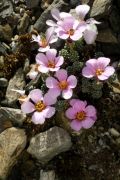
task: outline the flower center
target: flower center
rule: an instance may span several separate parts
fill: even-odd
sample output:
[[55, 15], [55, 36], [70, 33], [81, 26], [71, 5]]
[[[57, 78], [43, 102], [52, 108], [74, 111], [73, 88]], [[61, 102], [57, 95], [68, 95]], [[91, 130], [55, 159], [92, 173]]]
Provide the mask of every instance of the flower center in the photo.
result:
[[96, 75], [99, 76], [105, 71], [101, 69], [97, 69], [96, 71]]
[[50, 60], [48, 62], [48, 67], [51, 68], [55, 68], [55, 64], [54, 61]]
[[41, 65], [37, 64], [35, 66], [35, 71], [38, 72], [38, 67]]
[[45, 108], [46, 107], [44, 103], [42, 102], [44, 101], [39, 101], [39, 102], [35, 104], [35, 109], [39, 112], [43, 111]]
[[41, 45], [44, 49], [48, 44], [46, 38], [42, 37], [41, 41]]
[[68, 84], [66, 80], [64, 80], [60, 82], [59, 85], [60, 89], [63, 90], [67, 88], [68, 86]]
[[75, 33], [74, 29], [71, 29], [67, 32], [69, 35], [70, 36], [74, 35], [74, 31]]
[[79, 112], [77, 112], [76, 117], [77, 120], [81, 121], [85, 119], [86, 115], [87, 114], [83, 111]]

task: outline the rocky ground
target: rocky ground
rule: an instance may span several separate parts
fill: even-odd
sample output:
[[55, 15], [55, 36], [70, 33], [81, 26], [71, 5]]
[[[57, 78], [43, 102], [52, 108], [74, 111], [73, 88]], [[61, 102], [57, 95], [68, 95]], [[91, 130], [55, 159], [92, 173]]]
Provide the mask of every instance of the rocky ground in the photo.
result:
[[[120, 180], [120, 4], [119, 0], [35, 0], [1, 0], [0, 3], [0, 165], [0, 179], [3, 180], [82, 180]], [[109, 92], [104, 91], [102, 98], [96, 101], [95, 102], [99, 113], [97, 122], [95, 124], [91, 129], [76, 133], [70, 130], [64, 123], [65, 116], [64, 118], [61, 112], [49, 123], [42, 126], [36, 126], [31, 123], [29, 117], [22, 113], [20, 109], [20, 105], [17, 100], [20, 95], [16, 92], [10, 90], [13, 89], [24, 89], [28, 91], [39, 86], [40, 79], [39, 75], [34, 81], [30, 81], [26, 76], [30, 69], [30, 64], [34, 62], [34, 59], [38, 48], [30, 43], [31, 37], [31, 32], [35, 30], [44, 32], [47, 28], [45, 21], [51, 17], [50, 10], [54, 7], [67, 12], [71, 11], [81, 3], [86, 3], [90, 5], [91, 9], [89, 16], [94, 18], [102, 23], [98, 27], [99, 33], [96, 42], [95, 50], [98, 52], [102, 52], [106, 57], [110, 57], [114, 66], [116, 67], [117, 76], [109, 88]], [[60, 48], [62, 44], [58, 41], [56, 48]]]

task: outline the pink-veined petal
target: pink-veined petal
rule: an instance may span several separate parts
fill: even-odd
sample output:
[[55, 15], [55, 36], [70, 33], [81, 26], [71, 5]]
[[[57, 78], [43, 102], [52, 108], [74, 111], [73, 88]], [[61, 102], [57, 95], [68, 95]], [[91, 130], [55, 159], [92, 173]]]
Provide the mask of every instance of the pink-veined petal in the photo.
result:
[[47, 20], [46, 23], [49, 27], [50, 26], [57, 27], [57, 24], [52, 20]]
[[81, 121], [82, 127], [86, 129], [88, 129], [92, 127], [95, 122], [92, 118], [87, 117], [85, 120]]
[[73, 104], [73, 108], [78, 112], [83, 111], [85, 111], [86, 103], [86, 101], [77, 100], [79, 101], [75, 101], [77, 102]]
[[21, 109], [22, 111], [27, 114], [33, 112], [35, 109], [34, 104], [30, 103], [32, 102], [27, 101], [23, 103], [22, 102]]
[[71, 128], [76, 131], [79, 131], [82, 127], [82, 125], [80, 121], [74, 120], [70, 123]]
[[51, 77], [48, 77], [46, 80], [46, 86], [49, 88], [54, 88], [58, 87], [58, 82], [55, 78]]
[[63, 30], [61, 30], [56, 34], [60, 37], [58, 38], [65, 39], [69, 38], [69, 34], [68, 34]]
[[75, 35], [70, 36], [70, 38], [74, 41], [76, 41], [80, 39], [81, 37], [82, 39], [83, 34], [78, 30], [76, 30], [74, 34]]
[[45, 121], [44, 113], [42, 112], [34, 112], [34, 114], [32, 116], [32, 122], [35, 124], [43, 124]]
[[60, 70], [56, 72], [55, 77], [57, 77], [59, 81], [62, 81], [67, 79], [67, 71], [64, 69], [60, 69]]
[[61, 90], [57, 88], [52, 88], [48, 90], [48, 93], [54, 97], [55, 98], [56, 98], [61, 94]]
[[72, 75], [68, 77], [67, 81], [69, 85], [68, 84], [69, 88], [75, 88], [77, 84], [77, 78], [73, 75]]
[[57, 67], [61, 66], [64, 62], [64, 60], [63, 56], [59, 56], [55, 58], [56, 67]]
[[88, 12], [89, 12], [90, 8], [87, 4], [83, 4], [85, 5], [80, 5], [75, 8], [76, 12], [76, 13], [79, 17], [82, 21], [83, 20]]
[[82, 74], [83, 76], [88, 78], [92, 78], [95, 74], [90, 67], [84, 67], [82, 70]]
[[103, 68], [103, 69], [110, 63], [110, 59], [109, 58], [101, 57], [97, 59], [97, 64], [98, 68]]
[[[77, 102], [82, 102], [78, 99], [71, 99], [69, 103], [70, 103], [71, 106], [75, 106], [73, 105]], [[87, 101], [81, 101], [83, 102], [83, 106], [86, 107], [87, 103]]]
[[49, 72], [49, 68], [43, 65], [41, 65], [38, 67], [38, 71], [42, 73], [46, 73]]
[[90, 105], [88, 105], [85, 110], [87, 118], [88, 117], [92, 117], [96, 116], [96, 110], [94, 106]]
[[41, 64], [39, 65], [43, 64], [41, 65], [47, 65], [48, 64], [48, 60], [46, 56], [42, 53], [38, 53], [36, 57], [36, 60], [37, 64]]
[[68, 119], [75, 119], [76, 117], [76, 113], [77, 113], [75, 109], [71, 108], [70, 108], [66, 110], [65, 114]]
[[50, 48], [50, 46], [45, 46], [47, 47], [41, 47], [37, 50], [40, 52], [45, 52], [49, 50]]
[[70, 99], [72, 97], [73, 91], [72, 89], [66, 89], [68, 90], [63, 90], [62, 93], [63, 98], [66, 99]]
[[43, 99], [42, 92], [40, 89], [36, 89], [32, 90], [29, 94], [29, 96], [34, 103], [36, 103], [42, 99]]
[[45, 94], [44, 97], [43, 101], [45, 104], [45, 105], [49, 106], [55, 104], [57, 100], [55, 95], [54, 97], [53, 94], [48, 91], [49, 92]]
[[47, 59], [50, 60], [54, 60], [56, 56], [57, 52], [57, 50], [55, 49], [49, 49], [46, 53]]
[[52, 17], [58, 21], [59, 19], [60, 21], [60, 12], [57, 8], [53, 8], [51, 11]]
[[55, 113], [55, 108], [50, 106], [47, 106], [45, 110], [43, 111], [45, 114], [46, 119], [47, 118], [51, 118]]
[[104, 73], [102, 73], [108, 77], [114, 74], [115, 70], [112, 66], [107, 66], [105, 69]]
[[[91, 28], [93, 27], [89, 27], [89, 28], [85, 30], [83, 34], [84, 38], [84, 40], [85, 40], [87, 44], [93, 44], [95, 42], [98, 32], [97, 31], [97, 27], [95, 30], [95, 27]], [[94, 26], [96, 25], [91, 25]]]

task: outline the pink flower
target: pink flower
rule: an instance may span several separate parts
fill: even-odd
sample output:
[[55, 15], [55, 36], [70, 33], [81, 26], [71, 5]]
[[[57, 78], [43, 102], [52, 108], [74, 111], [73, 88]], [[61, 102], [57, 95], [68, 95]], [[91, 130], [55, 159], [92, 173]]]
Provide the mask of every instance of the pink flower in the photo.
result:
[[70, 102], [70, 103], [72, 107], [69, 108], [65, 113], [66, 117], [71, 120], [70, 124], [72, 129], [76, 131], [78, 131], [82, 128], [88, 129], [88, 128], [92, 127], [96, 120], [97, 119], [96, 114], [96, 110], [94, 106], [90, 105], [87, 106], [87, 102], [86, 101], [82, 101], [77, 99], [72, 99]]
[[39, 72], [46, 73], [50, 71], [57, 71], [59, 70], [61, 65], [63, 64], [64, 60], [62, 56], [60, 56], [56, 57], [57, 53], [57, 50], [55, 49], [49, 49], [46, 53], [46, 55], [42, 54], [44, 53], [40, 53], [36, 56], [36, 60], [37, 64], [41, 65], [38, 67]]
[[112, 75], [114, 74], [115, 70], [112, 66], [109, 66], [110, 60], [109, 58], [101, 57], [97, 59], [91, 59], [86, 62], [86, 67], [83, 68], [82, 73], [83, 76], [89, 78], [96, 77], [100, 80], [102, 80], [102, 81], [107, 79]]
[[75, 76], [73, 75], [72, 75], [68, 77], [67, 72], [66, 70], [62, 69], [61, 69], [57, 71], [55, 75], [56, 78], [52, 77], [48, 77], [46, 80], [46, 85], [49, 89], [49, 91], [47, 91], [53, 93], [55, 97], [59, 96], [61, 93], [62, 91], [62, 95], [64, 99], [68, 99], [72, 97], [73, 91], [72, 89], [76, 87], [77, 83], [77, 80]]
[[42, 124], [44, 123], [46, 118], [51, 118], [55, 113], [55, 108], [50, 105], [52, 105], [56, 103], [56, 99], [52, 97], [54, 96], [50, 95], [52, 94], [46, 93], [43, 98], [42, 91], [38, 89], [35, 89], [30, 92], [29, 96], [32, 101], [32, 102], [30, 101], [24, 102], [21, 106], [22, 111], [27, 114], [32, 113], [33, 113], [32, 118], [33, 123], [38, 124]]
[[[71, 17], [72, 15], [68, 13], [64, 12], [60, 12], [57, 8], [53, 8], [51, 11], [51, 14], [53, 18], [57, 21], [62, 21], [63, 20], [67, 17]], [[57, 27], [58, 26], [57, 22], [55, 22], [52, 20], [47, 20], [46, 23], [47, 25]]]
[[58, 22], [58, 26], [55, 31], [56, 31], [59, 38], [64, 39], [69, 39], [69, 38], [74, 41], [76, 41], [80, 39], [83, 35], [83, 31], [85, 30], [84, 24], [80, 24], [78, 20], [74, 20], [76, 19], [72, 17], [68, 17], [66, 18], [62, 21]]
[[37, 50], [41, 52], [45, 52], [50, 49], [50, 45], [48, 44], [51, 44], [57, 41], [58, 37], [57, 38], [56, 34], [54, 30], [54, 27], [49, 27], [51, 28], [48, 28], [45, 34], [45, 36], [39, 36], [41, 35], [35, 36], [37, 35], [32, 35], [32, 37], [33, 41], [38, 42], [38, 43], [40, 47], [40, 48]]
[[77, 6], [75, 10], [76, 10], [76, 14], [79, 16], [80, 22], [80, 23], [84, 24], [85, 29], [83, 34], [84, 40], [85, 40], [87, 44], [93, 44], [95, 41], [98, 33], [97, 28], [95, 24], [99, 24], [101, 23], [97, 21], [92, 18], [89, 19], [85, 21], [84, 19], [87, 13], [89, 12], [90, 8], [88, 5], [84, 4], [85, 5], [81, 5]]

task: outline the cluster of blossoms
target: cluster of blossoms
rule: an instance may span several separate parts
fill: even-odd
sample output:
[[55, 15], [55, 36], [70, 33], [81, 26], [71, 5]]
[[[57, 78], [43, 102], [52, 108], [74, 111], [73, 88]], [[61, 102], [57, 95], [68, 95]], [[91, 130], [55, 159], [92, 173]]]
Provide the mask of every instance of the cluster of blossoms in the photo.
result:
[[[75, 10], [78, 18], [73, 17], [70, 13], [61, 12], [57, 9], [52, 9], [51, 13], [55, 21], [51, 20], [47, 20], [47, 25], [51, 26], [47, 30], [44, 36], [42, 35], [32, 35], [33, 41], [37, 42], [39, 46], [38, 53], [36, 57], [36, 64], [33, 65], [31, 71], [27, 74], [31, 79], [35, 79], [38, 73], [47, 73], [48, 77], [47, 77], [45, 82], [48, 89], [48, 91], [43, 97], [42, 91], [38, 89], [32, 90], [27, 97], [22, 94], [22, 98], [24, 96], [26, 97], [22, 99], [21, 108], [24, 113], [28, 114], [32, 113], [32, 119], [33, 123], [38, 124], [43, 124], [46, 118], [51, 118], [55, 113], [55, 109], [54, 105], [56, 102], [58, 97], [61, 96], [66, 100], [71, 99], [70, 101], [69, 102], [71, 107], [66, 110], [65, 114], [68, 119], [70, 119], [70, 124], [72, 129], [78, 131], [82, 128], [86, 129], [91, 127], [95, 122], [97, 118], [97, 113], [95, 107], [91, 105], [87, 105], [87, 101], [82, 101], [78, 99], [72, 99], [73, 89], [77, 87], [77, 78], [73, 75], [68, 76], [67, 70], [61, 68], [64, 62], [64, 57], [57, 55], [57, 49], [50, 49], [50, 44], [54, 43], [60, 38], [71, 42], [75, 42], [83, 38], [87, 44], [91, 44], [95, 42], [96, 37], [98, 33], [97, 28], [95, 24], [100, 24], [96, 21], [94, 19], [90, 19], [86, 20], [84, 19], [90, 8], [88, 5], [78, 5]], [[91, 78], [96, 77], [97, 79], [102, 81], [108, 79], [115, 71], [113, 67], [109, 66], [110, 60], [109, 58], [101, 57], [97, 59], [91, 59], [86, 62], [85, 66], [82, 70], [82, 75], [87, 78]]]

